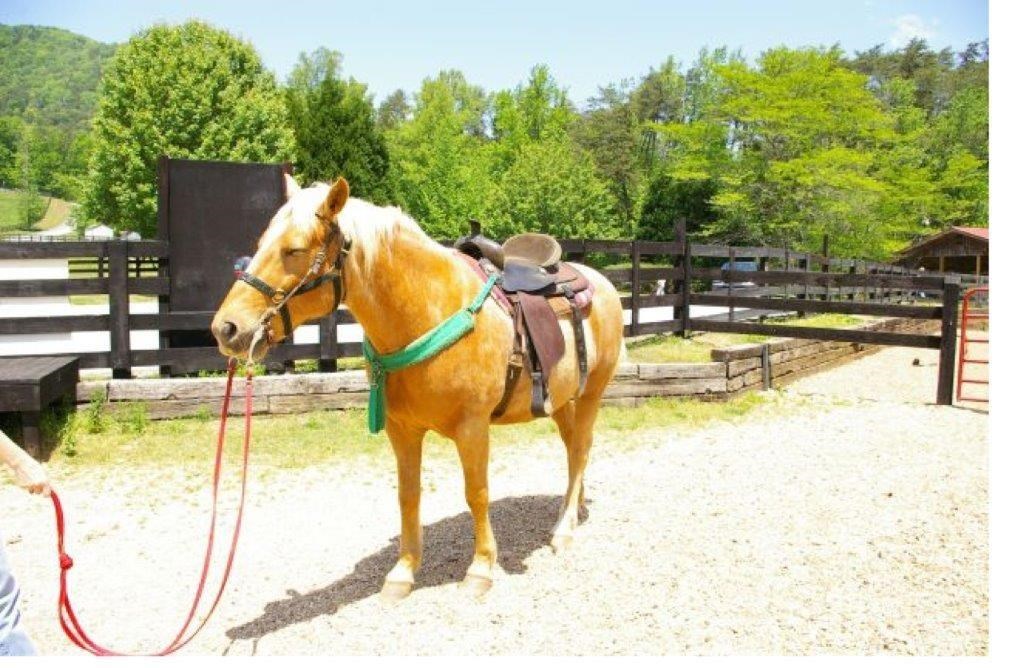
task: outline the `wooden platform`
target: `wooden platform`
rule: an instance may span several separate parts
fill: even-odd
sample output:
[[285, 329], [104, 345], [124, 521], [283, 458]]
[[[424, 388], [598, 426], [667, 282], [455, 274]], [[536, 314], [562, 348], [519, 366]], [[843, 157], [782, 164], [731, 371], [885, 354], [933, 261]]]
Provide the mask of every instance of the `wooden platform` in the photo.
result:
[[17, 412], [21, 414], [22, 426], [22, 446], [33, 455], [38, 454], [40, 443], [39, 421], [41, 410], [66, 395], [74, 399], [78, 377], [78, 358], [69, 356], [56, 357], [28, 357], [0, 358], [0, 412]]

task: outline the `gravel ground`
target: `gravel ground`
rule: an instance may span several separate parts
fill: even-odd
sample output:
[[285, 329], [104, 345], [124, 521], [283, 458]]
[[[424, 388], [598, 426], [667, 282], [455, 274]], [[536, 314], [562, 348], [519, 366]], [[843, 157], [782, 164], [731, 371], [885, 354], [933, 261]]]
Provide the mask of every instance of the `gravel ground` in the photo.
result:
[[[425, 455], [424, 489], [425, 561], [412, 596], [393, 606], [375, 596], [397, 553], [398, 512], [392, 468], [359, 460], [297, 471], [256, 471], [235, 572], [219, 611], [185, 653], [250, 654], [987, 654], [988, 647], [987, 415], [978, 411], [933, 406], [935, 359], [923, 352], [892, 349], [797, 382], [742, 419], [685, 433], [670, 429], [641, 430], [628, 445], [598, 436], [588, 474], [589, 516], [570, 551], [555, 556], [547, 546], [565, 480], [563, 447], [551, 440], [498, 449], [492, 457], [492, 516], [502, 566], [487, 600], [471, 601], [457, 585], [470, 561], [471, 523], [462, 501], [461, 474], [449, 448], [429, 447]], [[61, 479], [77, 561], [71, 582], [80, 617], [95, 637], [120, 649], [146, 650], [171, 637], [190, 600], [205, 537], [206, 480], [157, 469]], [[9, 488], [0, 491], [6, 547], [22, 583], [25, 620], [45, 654], [75, 653], [52, 617], [57, 584], [50, 504]]]

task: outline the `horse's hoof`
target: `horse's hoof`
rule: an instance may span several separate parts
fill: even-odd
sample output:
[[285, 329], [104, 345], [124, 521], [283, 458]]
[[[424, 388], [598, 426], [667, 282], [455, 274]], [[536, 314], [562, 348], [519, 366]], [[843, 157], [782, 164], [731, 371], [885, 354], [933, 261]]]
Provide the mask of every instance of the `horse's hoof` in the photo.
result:
[[485, 596], [492, 587], [492, 579], [487, 577], [473, 574], [467, 574], [461, 584], [461, 587], [471, 596], [475, 598], [481, 598]]
[[413, 582], [391, 581], [386, 581], [380, 593], [380, 598], [387, 602], [396, 602], [408, 597], [411, 591]]
[[573, 539], [572, 535], [566, 534], [559, 534], [553, 536], [550, 543], [553, 551], [556, 555], [565, 552], [572, 545]]

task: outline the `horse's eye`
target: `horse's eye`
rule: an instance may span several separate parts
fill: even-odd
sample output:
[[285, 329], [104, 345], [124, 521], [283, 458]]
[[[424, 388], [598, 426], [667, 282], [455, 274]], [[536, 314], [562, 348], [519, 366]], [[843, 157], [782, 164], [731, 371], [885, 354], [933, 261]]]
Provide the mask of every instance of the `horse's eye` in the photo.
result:
[[304, 248], [292, 248], [285, 251], [286, 256], [294, 256], [306, 253], [308, 249]]

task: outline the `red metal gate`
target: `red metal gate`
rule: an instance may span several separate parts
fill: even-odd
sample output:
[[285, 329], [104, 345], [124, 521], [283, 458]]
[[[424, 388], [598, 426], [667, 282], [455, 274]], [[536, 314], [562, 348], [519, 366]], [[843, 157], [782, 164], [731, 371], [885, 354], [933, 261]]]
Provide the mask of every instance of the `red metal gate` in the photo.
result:
[[[976, 287], [966, 291], [963, 298], [961, 322], [956, 397], [957, 401], [968, 401], [988, 403], [987, 395], [989, 355], [989, 328], [988, 287]], [[986, 397], [963, 396], [964, 384], [986, 386]], [[965, 369], [981, 368], [985, 370], [984, 379], [975, 377], [965, 378]], [[978, 327], [970, 329], [971, 323], [984, 323], [984, 328]]]

